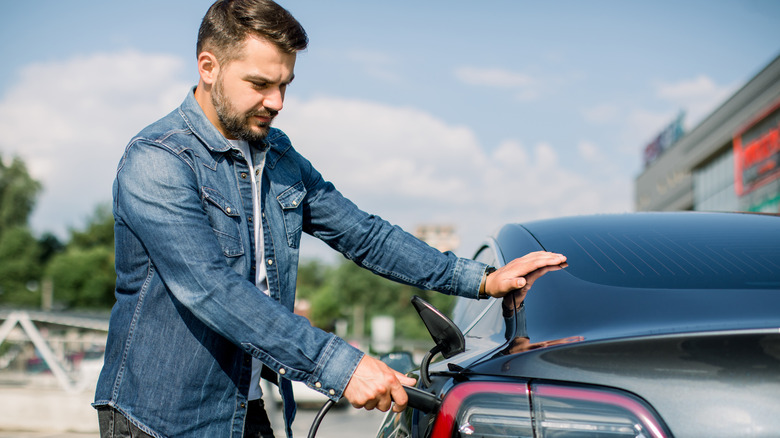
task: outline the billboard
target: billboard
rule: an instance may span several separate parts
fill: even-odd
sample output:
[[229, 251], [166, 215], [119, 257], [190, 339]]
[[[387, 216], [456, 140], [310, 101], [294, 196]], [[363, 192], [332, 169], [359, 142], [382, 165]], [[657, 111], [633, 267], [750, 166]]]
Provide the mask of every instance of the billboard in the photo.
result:
[[735, 160], [735, 188], [738, 196], [742, 196], [751, 192], [761, 186], [780, 178], [780, 98], [739, 130], [733, 137], [733, 147]]
[[673, 122], [672, 122], [651, 141], [644, 149], [644, 165], [646, 167], [656, 160], [662, 153], [678, 141], [684, 134], [683, 122], [685, 113], [681, 112]]

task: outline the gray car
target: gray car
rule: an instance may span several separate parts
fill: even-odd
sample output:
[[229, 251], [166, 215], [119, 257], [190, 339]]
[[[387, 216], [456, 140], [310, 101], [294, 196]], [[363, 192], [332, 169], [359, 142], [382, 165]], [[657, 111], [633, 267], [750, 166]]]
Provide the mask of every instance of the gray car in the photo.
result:
[[[378, 433], [379, 437], [739, 437], [780, 436], [780, 216], [755, 214], [683, 212], [585, 216], [506, 225], [477, 252], [475, 259], [497, 266], [531, 251], [544, 250], [566, 254], [567, 264], [537, 271], [527, 276], [528, 286], [502, 299], [457, 301], [452, 317], [453, 326], [446, 330], [430, 328], [437, 344], [430, 356], [417, 373], [419, 390], [434, 401], [423, 408], [388, 414]], [[432, 309], [420, 312], [425, 319], [445, 318]]]

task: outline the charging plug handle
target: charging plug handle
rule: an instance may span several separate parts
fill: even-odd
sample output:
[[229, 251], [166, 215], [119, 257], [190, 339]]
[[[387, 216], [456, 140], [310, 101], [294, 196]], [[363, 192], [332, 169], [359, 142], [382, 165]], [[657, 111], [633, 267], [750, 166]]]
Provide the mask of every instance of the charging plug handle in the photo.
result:
[[409, 399], [408, 402], [408, 406], [426, 413], [430, 413], [438, 411], [438, 410], [441, 405], [441, 400], [433, 394], [415, 387], [404, 386], [404, 389]]

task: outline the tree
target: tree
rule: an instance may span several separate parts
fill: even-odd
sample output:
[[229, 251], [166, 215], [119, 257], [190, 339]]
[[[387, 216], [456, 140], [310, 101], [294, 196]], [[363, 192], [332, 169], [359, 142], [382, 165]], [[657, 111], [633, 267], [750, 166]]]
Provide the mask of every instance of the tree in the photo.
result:
[[30, 176], [24, 163], [19, 157], [14, 157], [9, 166], [0, 155], [0, 237], [7, 230], [17, 227], [27, 226], [29, 216], [33, 209], [38, 194], [42, 188], [41, 184]]
[[114, 219], [107, 205], [99, 205], [83, 230], [70, 230], [70, 240], [63, 251], [52, 258], [46, 269], [46, 277], [52, 280], [54, 291], [54, 301], [59, 307], [83, 309], [107, 309], [113, 305], [116, 274], [114, 267], [114, 246], [113, 231]]
[[61, 242], [57, 236], [49, 232], [46, 232], [37, 240], [40, 247], [40, 256], [39, 261], [42, 266], [44, 266], [50, 261], [52, 257], [61, 252], [65, 249], [65, 245]]
[[0, 304], [31, 307], [40, 305], [40, 292], [39, 283], [41, 270], [39, 245], [27, 226], [29, 216], [34, 206], [36, 197], [41, 189], [41, 184], [30, 176], [24, 162], [16, 156], [9, 164], [0, 155]]
[[[313, 324], [330, 331], [337, 319], [348, 319], [353, 330], [352, 335], [360, 336], [369, 334], [366, 326], [373, 316], [382, 315], [393, 316], [396, 320], [396, 335], [401, 338], [424, 339], [428, 338], [428, 333], [410, 302], [413, 295], [419, 295], [446, 313], [452, 308], [453, 298], [436, 292], [424, 291], [394, 282], [376, 275], [348, 261], [334, 267], [310, 263], [300, 265], [298, 291], [300, 296], [311, 301], [311, 317]], [[364, 333], [355, 333], [354, 328], [364, 326]], [[356, 316], [363, 321], [355, 321]]]
[[[53, 234], [47, 233], [37, 240], [27, 227], [29, 217], [42, 186], [29, 175], [24, 162], [16, 156], [9, 164], [0, 157], [0, 304], [27, 307], [37, 307], [43, 304], [42, 284], [50, 280], [54, 288], [54, 300], [59, 307], [92, 308], [108, 308], [114, 303], [113, 293], [115, 282], [114, 259], [113, 219], [109, 206], [99, 205], [83, 230], [70, 230], [70, 241], [64, 246]], [[47, 281], [41, 281], [45, 272]]]
[[330, 268], [329, 266], [316, 259], [312, 259], [299, 263], [297, 278], [297, 288], [296, 292], [297, 298], [302, 299], [310, 300], [317, 295], [324, 285]]
[[40, 281], [42, 270], [40, 261], [40, 248], [37, 241], [27, 228], [22, 226], [18, 226], [11, 228], [7, 228], [0, 237], [0, 304], [31, 308], [40, 306], [41, 302]]
[[69, 248], [63, 253], [54, 257], [47, 267], [47, 277], [52, 279], [54, 290], [54, 301], [58, 306], [73, 309], [106, 309], [111, 307], [115, 300], [113, 295], [115, 284], [114, 257], [113, 248], [101, 246], [90, 248], [82, 248], [75, 246]]
[[83, 231], [70, 229], [71, 239], [68, 245], [84, 249], [99, 247], [111, 247], [113, 250], [114, 242], [114, 218], [109, 204], [101, 204], [96, 207], [92, 216], [87, 221], [87, 225]]

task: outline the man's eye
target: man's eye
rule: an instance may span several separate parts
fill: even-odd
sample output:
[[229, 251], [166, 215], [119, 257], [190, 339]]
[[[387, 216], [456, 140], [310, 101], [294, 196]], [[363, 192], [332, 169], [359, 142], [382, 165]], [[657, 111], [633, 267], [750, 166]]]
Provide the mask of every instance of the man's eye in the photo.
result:
[[263, 83], [253, 82], [252, 85], [253, 88], [258, 89], [263, 89], [267, 88], [268, 84], [267, 83]]

